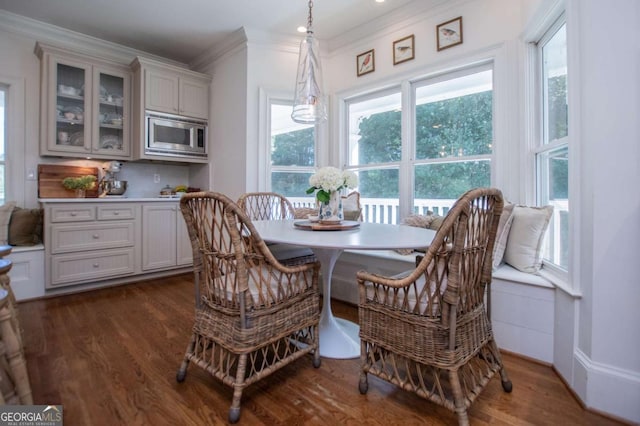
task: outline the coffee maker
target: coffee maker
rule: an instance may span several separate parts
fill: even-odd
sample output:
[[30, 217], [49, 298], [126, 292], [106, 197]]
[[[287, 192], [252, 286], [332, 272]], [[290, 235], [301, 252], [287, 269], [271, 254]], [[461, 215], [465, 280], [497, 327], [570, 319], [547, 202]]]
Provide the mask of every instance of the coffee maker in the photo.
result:
[[101, 191], [101, 196], [123, 196], [127, 188], [127, 181], [120, 181], [117, 176], [121, 170], [123, 163], [116, 161], [111, 161], [103, 163], [102, 168], [104, 172], [104, 175], [101, 181], [100, 187]]

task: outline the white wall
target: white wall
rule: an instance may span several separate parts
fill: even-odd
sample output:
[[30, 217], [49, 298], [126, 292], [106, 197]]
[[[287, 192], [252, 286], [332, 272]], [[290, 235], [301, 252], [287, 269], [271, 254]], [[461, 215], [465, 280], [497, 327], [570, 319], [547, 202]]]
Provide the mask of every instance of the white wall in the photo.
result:
[[640, 196], [635, 186], [640, 180], [640, 29], [640, 3], [635, 0], [617, 0], [606, 2], [594, 0], [570, 0], [568, 13], [579, 25], [577, 37], [569, 42], [569, 49], [574, 48], [579, 52], [579, 66], [568, 74], [576, 73], [577, 83], [569, 88], [580, 92], [579, 143], [581, 157], [580, 182], [582, 221], [580, 232], [581, 247], [578, 269], [583, 296], [578, 309], [579, 317], [577, 347], [574, 355], [576, 369], [573, 381], [576, 390], [589, 406], [640, 422], [640, 335], [637, 328], [640, 323], [640, 289], [638, 275], [634, 267], [640, 252]]
[[234, 200], [245, 191], [247, 178], [247, 163], [246, 159], [247, 151], [247, 75], [248, 71], [247, 50], [246, 44], [242, 43], [199, 71], [206, 72], [214, 76], [211, 86], [212, 93], [209, 129], [210, 148], [209, 153], [209, 162], [212, 168], [209, 189], [224, 193]]
[[246, 159], [247, 167], [247, 181], [246, 191], [260, 191], [259, 174], [264, 171], [264, 166], [259, 163], [260, 158], [259, 151], [262, 146], [259, 139], [260, 133], [260, 122], [258, 118], [260, 111], [260, 89], [268, 95], [276, 94], [285, 96], [289, 99], [293, 99], [293, 95], [295, 84], [298, 55], [297, 45], [287, 40], [276, 45], [264, 43], [265, 35], [250, 33], [249, 47], [247, 93], [247, 155]]

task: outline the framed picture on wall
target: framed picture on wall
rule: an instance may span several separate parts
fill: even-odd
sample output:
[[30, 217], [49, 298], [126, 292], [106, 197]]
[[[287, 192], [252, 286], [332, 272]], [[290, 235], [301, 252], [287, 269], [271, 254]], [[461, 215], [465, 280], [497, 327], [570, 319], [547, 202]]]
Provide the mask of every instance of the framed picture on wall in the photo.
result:
[[437, 50], [440, 51], [463, 43], [463, 37], [462, 16], [456, 18], [438, 25], [436, 26], [437, 40]]
[[358, 77], [374, 71], [375, 71], [375, 55], [374, 48], [370, 50], [360, 54], [356, 56], [357, 70], [357, 75]]
[[414, 34], [409, 36], [393, 42], [393, 63], [394, 65], [414, 59]]

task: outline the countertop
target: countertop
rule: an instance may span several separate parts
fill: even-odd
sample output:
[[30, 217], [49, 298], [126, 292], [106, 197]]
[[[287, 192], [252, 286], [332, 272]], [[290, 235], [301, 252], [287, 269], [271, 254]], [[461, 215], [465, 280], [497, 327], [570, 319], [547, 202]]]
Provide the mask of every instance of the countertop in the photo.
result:
[[125, 202], [178, 202], [181, 197], [113, 197], [105, 196], [107, 197], [89, 198], [39, 198], [38, 201], [43, 204], [50, 203], [101, 203], [106, 202], [110, 203]]

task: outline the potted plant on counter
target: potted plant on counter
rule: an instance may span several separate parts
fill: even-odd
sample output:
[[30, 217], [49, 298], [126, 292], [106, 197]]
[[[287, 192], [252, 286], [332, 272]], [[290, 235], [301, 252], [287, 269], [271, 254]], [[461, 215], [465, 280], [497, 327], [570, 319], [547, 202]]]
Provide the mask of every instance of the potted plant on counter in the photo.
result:
[[96, 176], [92, 175], [84, 175], [86, 176], [72, 177], [67, 177], [62, 180], [62, 184], [64, 188], [70, 190], [74, 190], [77, 198], [84, 198], [86, 194], [86, 190], [94, 188], [97, 180]]

